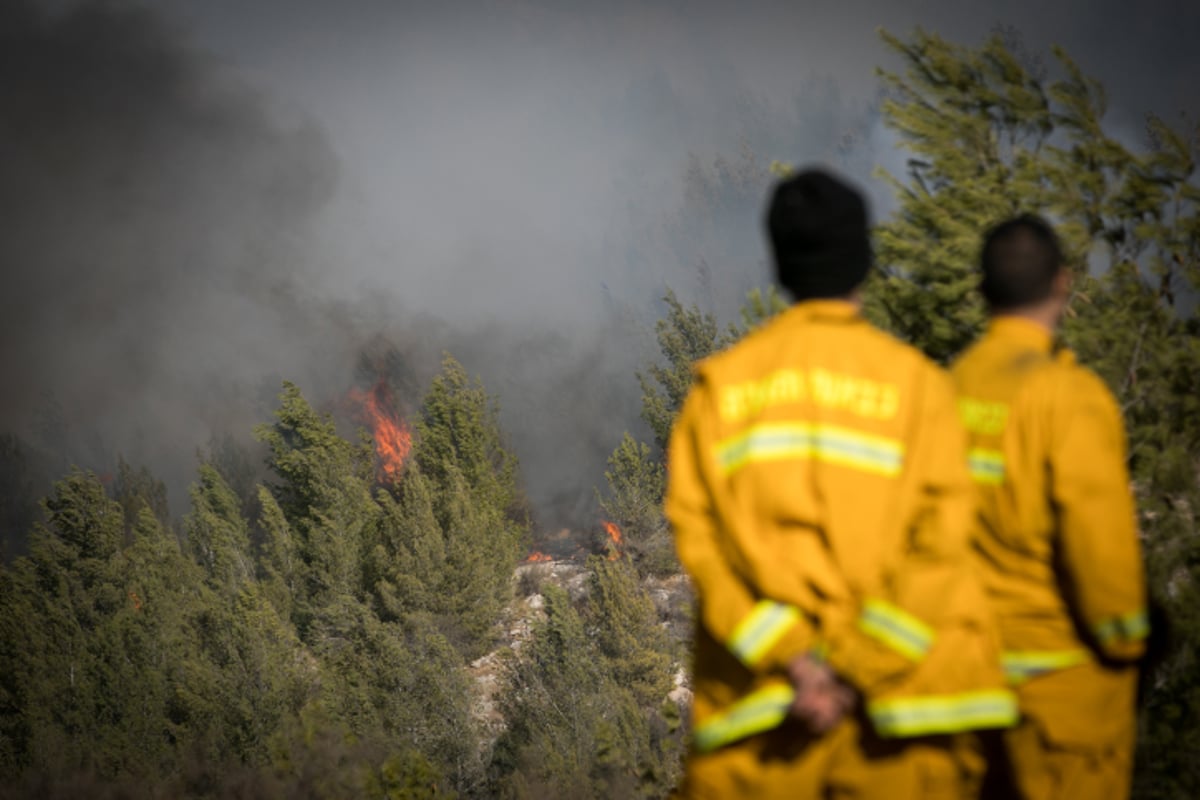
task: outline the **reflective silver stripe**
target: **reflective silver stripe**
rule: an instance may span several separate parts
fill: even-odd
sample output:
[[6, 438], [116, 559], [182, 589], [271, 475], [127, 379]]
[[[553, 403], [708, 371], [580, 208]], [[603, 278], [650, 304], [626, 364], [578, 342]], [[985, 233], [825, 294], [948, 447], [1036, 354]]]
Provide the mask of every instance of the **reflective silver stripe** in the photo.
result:
[[1019, 713], [1015, 695], [1009, 690], [986, 690], [956, 694], [875, 701], [868, 704], [868, 713], [877, 732], [884, 737], [907, 737], [1011, 726], [1017, 722]]
[[793, 459], [809, 459], [836, 464], [891, 477], [899, 475], [903, 466], [904, 446], [897, 440], [868, 434], [832, 425], [795, 422], [791, 423], [766, 423], [754, 426], [742, 433], [724, 440], [716, 445], [716, 458], [723, 472], [731, 474], [749, 463]]
[[1085, 663], [1091, 661], [1090, 652], [1076, 648], [1059, 651], [1007, 651], [1002, 654], [1002, 663], [1005, 674], [1010, 683], [1017, 684], [1036, 676]]
[[858, 622], [859, 629], [914, 661], [919, 661], [924, 658], [932, 645], [935, 634], [932, 628], [916, 617], [891, 604], [881, 600], [871, 599], [865, 601]]
[[1144, 608], [1137, 611], [1103, 620], [1093, 626], [1093, 631], [1101, 643], [1106, 645], [1118, 640], [1133, 641], [1145, 638], [1150, 632], [1149, 618]]
[[693, 746], [699, 752], [709, 752], [732, 742], [773, 729], [783, 722], [794, 699], [794, 691], [788, 684], [776, 684], [754, 692], [695, 727], [693, 731]]
[[980, 484], [997, 485], [1003, 484], [1005, 477], [1006, 469], [1004, 453], [997, 451], [982, 449], [973, 449], [968, 452], [968, 461], [971, 478]]
[[796, 607], [767, 600], [762, 600], [757, 603], [749, 615], [736, 626], [728, 643], [728, 647], [746, 666], [755, 666], [800, 618], [800, 612]]

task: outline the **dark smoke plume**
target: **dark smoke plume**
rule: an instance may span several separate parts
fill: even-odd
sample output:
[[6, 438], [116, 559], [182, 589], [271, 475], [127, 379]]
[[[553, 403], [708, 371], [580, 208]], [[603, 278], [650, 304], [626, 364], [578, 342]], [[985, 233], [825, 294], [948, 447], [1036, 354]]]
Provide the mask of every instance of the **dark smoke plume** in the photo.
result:
[[534, 489], [531, 498], [557, 525], [594, 516], [593, 484], [601, 479], [605, 456], [636, 416], [629, 329], [583, 346], [567, 329], [459, 320], [453, 325], [421, 311], [420, 297], [377, 291], [370, 300], [336, 301], [316, 288], [340, 267], [321, 258], [313, 231], [337, 183], [338, 162], [320, 130], [305, 121], [284, 123], [265, 98], [223, 71], [150, 11], [133, 6], [88, 1], [55, 15], [26, 0], [0, 6], [0, 155], [0, 212], [5, 223], [0, 242], [0, 373], [5, 387], [0, 398], [0, 520], [10, 548], [33, 517], [32, 499], [73, 464], [110, 474], [119, 459], [147, 466], [167, 483], [172, 513], [183, 514], [200, 447], [247, 440], [254, 424], [269, 419], [281, 378], [297, 381], [315, 403], [327, 408], [355, 382], [363, 358], [382, 351], [403, 365], [410, 409], [446, 350], [457, 356], [497, 394]]
[[137, 6], [83, 0], [53, 14], [31, 0], [10, 0], [0, 10], [0, 208], [7, 232], [0, 240], [0, 376], [0, 433], [20, 436], [0, 448], [0, 492], [8, 474], [52, 478], [74, 463], [104, 472], [121, 457], [165, 479], [173, 514], [182, 514], [199, 447], [228, 436], [244, 441], [255, 423], [269, 420], [281, 379], [294, 380], [317, 405], [329, 409], [357, 381], [363, 353], [384, 352], [407, 371], [406, 391], [418, 396], [447, 350], [497, 396], [541, 526], [594, 525], [606, 458], [627, 428], [645, 439], [634, 372], [655, 356], [653, 329], [666, 288], [729, 322], [747, 290], [767, 279], [759, 216], [771, 158], [831, 160], [863, 179], [871, 167], [871, 109], [807, 67], [790, 42], [786, 91], [773, 98], [739, 73], [730, 33], [709, 14], [692, 19], [679, 6], [559, 15], [543, 4], [496, 5], [489, 19], [430, 11], [412, 17], [383, 4], [369, 7], [394, 24], [401, 47], [363, 47], [362, 66], [327, 64], [328, 85], [307, 99], [325, 110], [322, 129], [253, 90], [152, 13]]
[[252, 425], [268, 376], [284, 373], [301, 380], [311, 365], [297, 360], [297, 338], [309, 338], [314, 314], [299, 291], [306, 269], [306, 227], [334, 188], [338, 168], [331, 151], [313, 126], [284, 124], [272, 117], [262, 99], [196, 54], [157, 18], [145, 10], [108, 3], [85, 3], [56, 16], [25, 0], [7, 0], [0, 8], [0, 218], [4, 223], [0, 243], [0, 432], [15, 433], [28, 443], [25, 449], [51, 455], [51, 472], [73, 463], [103, 471], [122, 453], [127, 460], [149, 464], [175, 487], [185, 485], [195, 467], [194, 449], [216, 431]]

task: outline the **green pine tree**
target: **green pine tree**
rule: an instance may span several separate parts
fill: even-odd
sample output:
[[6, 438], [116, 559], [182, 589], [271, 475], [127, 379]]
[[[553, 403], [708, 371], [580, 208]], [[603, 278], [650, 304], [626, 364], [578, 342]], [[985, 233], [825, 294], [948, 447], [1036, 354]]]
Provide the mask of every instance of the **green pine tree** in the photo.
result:
[[442, 529], [434, 513], [433, 489], [417, 464], [409, 462], [395, 496], [382, 492], [377, 495], [383, 511], [378, 539], [373, 553], [367, 561], [368, 585], [372, 586], [381, 620], [398, 620], [411, 613], [420, 611], [435, 613], [443, 606], [440, 596], [447, 574], [445, 541]]
[[[276, 524], [270, 547], [285, 551], [276, 554], [293, 572], [299, 592], [292, 595], [293, 620], [303, 638], [313, 615], [325, 606], [336, 605], [356, 595], [362, 587], [362, 554], [380, 513], [371, 493], [374, 477], [373, 453], [368, 443], [350, 444], [338, 436], [332, 417], [315, 412], [295, 385], [285, 382], [275, 425], [260, 425], [255, 434], [270, 448], [269, 466], [282, 481], [270, 488], [290, 532], [286, 536]], [[264, 514], [271, 513], [270, 504], [264, 502]], [[293, 548], [294, 559], [285, 552]]]
[[[472, 381], [458, 361], [447, 355], [422, 403], [411, 458], [428, 490], [412, 489], [401, 497], [402, 505], [412, 504], [409, 510], [414, 529], [387, 534], [390, 538], [410, 537], [406, 546], [422, 554], [418, 557], [442, 560], [435, 590], [428, 593], [432, 610], [443, 620], [452, 639], [469, 660], [481, 655], [491, 643], [493, 627], [512, 596], [512, 573], [529, 536], [528, 516], [520, 502], [516, 457], [505, 447], [495, 404], [479, 381]], [[425, 498], [442, 535], [440, 546], [429, 524]]]
[[673, 649], [660, 625], [653, 602], [640, 584], [637, 572], [626, 559], [607, 560], [593, 557], [589, 560], [590, 588], [585, 614], [591, 637], [604, 657], [617, 684], [631, 691], [639, 707], [650, 709], [659, 707], [673, 686]]
[[211, 690], [218, 677], [198, 646], [200, 622], [204, 611], [199, 570], [186, 558], [172, 532], [164, 528], [150, 508], [142, 507], [133, 520], [126, 543], [126, 510], [109, 496], [93, 474], [74, 471], [56, 485], [54, 494], [44, 502], [46, 521], [32, 531], [29, 555], [4, 570], [0, 586], [0, 653], [5, 702], [0, 714], [4, 776], [12, 780], [23, 772], [35, 775], [72, 775], [89, 772], [110, 780], [123, 775], [152, 779], [176, 770], [183, 755], [219, 734], [213, 723], [216, 711]]
[[269, 741], [286, 719], [298, 713], [315, 692], [317, 675], [309, 660], [296, 657], [302, 646], [288, 618], [288, 605], [272, 603], [270, 590], [259, 582], [249, 539], [249, 527], [240, 510], [242, 502], [211, 463], [201, 464], [198, 483], [191, 488], [192, 511], [185, 520], [189, 548], [204, 574], [203, 611], [197, 626], [206, 662], [217, 668], [217, 679], [206, 688], [217, 710], [220, 732], [209, 753], [211, 763], [265, 764], [269, 758]]

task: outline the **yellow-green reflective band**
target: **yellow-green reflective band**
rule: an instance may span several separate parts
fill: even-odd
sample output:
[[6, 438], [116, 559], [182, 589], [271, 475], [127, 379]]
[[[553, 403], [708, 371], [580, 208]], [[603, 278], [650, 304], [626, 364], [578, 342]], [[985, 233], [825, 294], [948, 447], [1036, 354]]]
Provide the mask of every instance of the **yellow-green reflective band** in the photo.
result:
[[1003, 484], [1005, 475], [1005, 458], [1002, 452], [979, 449], [974, 449], [968, 452], [968, 461], [971, 477], [978, 483], [992, 485], [998, 485]]
[[1035, 676], [1089, 662], [1092, 656], [1085, 650], [1077, 649], [1058, 651], [1007, 651], [1002, 654], [1002, 663], [1005, 674], [1010, 683], [1021, 683]]
[[728, 475], [750, 463], [794, 459], [811, 459], [892, 477], [900, 474], [903, 463], [904, 448], [898, 441], [829, 425], [815, 425], [807, 423], [770, 423], [755, 426], [716, 445], [716, 456], [721, 468]]
[[757, 603], [751, 613], [736, 626], [728, 642], [728, 648], [745, 664], [752, 667], [760, 661], [766, 654], [800, 618], [800, 611], [796, 607], [767, 600], [762, 600]]
[[934, 637], [934, 631], [920, 619], [887, 602], [880, 600], [870, 599], [865, 601], [858, 620], [858, 626], [860, 630], [914, 661], [919, 661], [924, 658], [932, 645]]
[[794, 690], [786, 684], [777, 684], [756, 691], [695, 727], [693, 731], [693, 743], [695, 750], [702, 753], [709, 752], [725, 745], [777, 727], [786, 717], [794, 698]]
[[988, 690], [951, 695], [875, 701], [868, 705], [868, 713], [877, 732], [885, 737], [907, 737], [1011, 726], [1018, 721], [1018, 707], [1015, 695], [1008, 690]]
[[1094, 625], [1093, 630], [1102, 644], [1108, 644], [1118, 640], [1131, 641], [1145, 638], [1150, 632], [1149, 618], [1144, 608], [1128, 614], [1104, 620]]

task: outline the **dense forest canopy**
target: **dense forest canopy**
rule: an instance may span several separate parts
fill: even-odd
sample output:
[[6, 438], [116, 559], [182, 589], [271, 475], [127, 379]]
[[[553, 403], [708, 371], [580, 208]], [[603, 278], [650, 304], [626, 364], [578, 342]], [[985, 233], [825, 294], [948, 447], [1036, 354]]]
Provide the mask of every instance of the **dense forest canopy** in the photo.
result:
[[[772, 289], [748, 296], [741, 320], [726, 325], [668, 292], [656, 333], [660, 356], [628, 380], [640, 381], [648, 442], [630, 433], [614, 445], [594, 513], [619, 527], [621, 546], [598, 544], [568, 572], [522, 563], [532, 546], [529, 510], [493, 395], [449, 355], [394, 438], [345, 433], [333, 415], [316, 410], [298, 385], [283, 383], [274, 418], [255, 429], [266, 456], [265, 474], [236, 446], [215, 445], [202, 456], [182, 521], [170, 518], [159, 479], [122, 461], [110, 478], [71, 469], [41, 503], [25, 555], [0, 567], [0, 796], [377, 797], [664, 797], [677, 778], [686, 736], [688, 607], [662, 511], [662, 446], [697, 360], [733, 341], [784, 306]], [[909, 155], [905, 173], [882, 175], [896, 193], [896, 211], [875, 229], [878, 270], [867, 289], [870, 318], [945, 363], [978, 334], [984, 319], [972, 271], [982, 229], [1021, 210], [1044, 213], [1061, 228], [1077, 275], [1065, 339], [1113, 388], [1125, 414], [1142, 538], [1155, 599], [1170, 620], [1170, 636], [1144, 679], [1136, 792], [1141, 798], [1187, 798], [1200, 794], [1200, 703], [1197, 511], [1200, 507], [1200, 180], [1200, 126], [1149, 118], [1141, 142], [1118, 140], [1104, 128], [1105, 91], [1062, 51], [1046, 63], [999, 36], [971, 48], [919, 31], [906, 38], [883, 34], [904, 70], [879, 74], [887, 92], [880, 112]], [[691, 175], [706, 203], [763, 198], [772, 174], [770, 152]], [[400, 465], [380, 466], [381, 449], [400, 451]], [[10, 460], [23, 446], [11, 435], [0, 440]], [[23, 496], [14, 478], [5, 502]]]

